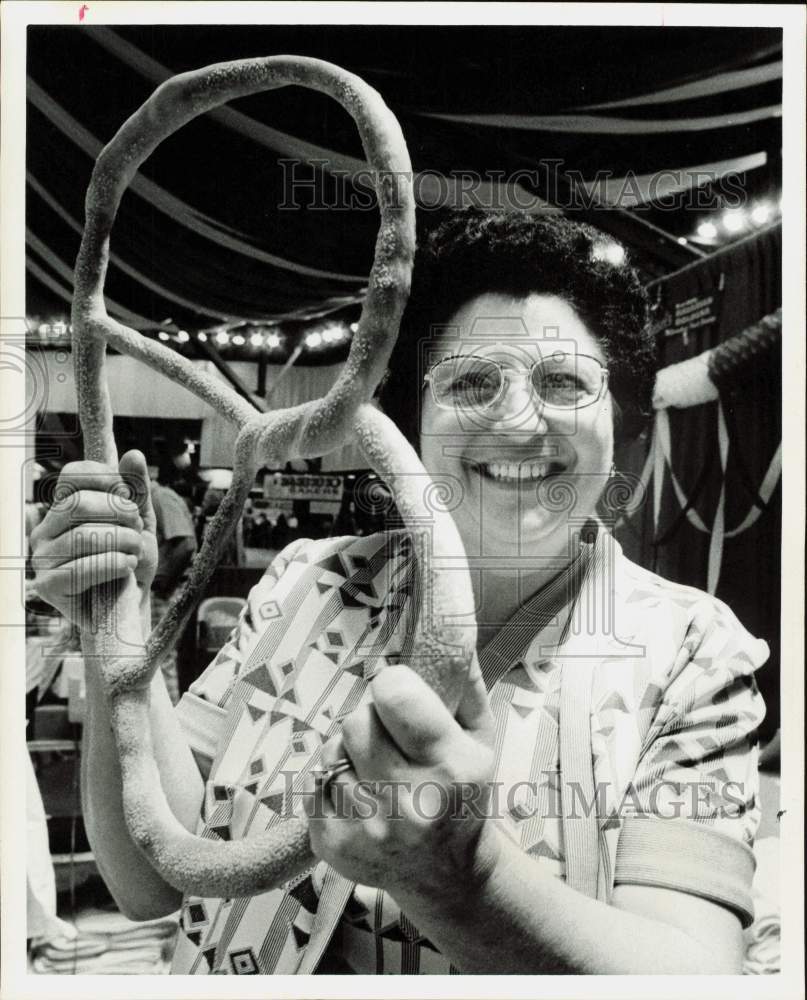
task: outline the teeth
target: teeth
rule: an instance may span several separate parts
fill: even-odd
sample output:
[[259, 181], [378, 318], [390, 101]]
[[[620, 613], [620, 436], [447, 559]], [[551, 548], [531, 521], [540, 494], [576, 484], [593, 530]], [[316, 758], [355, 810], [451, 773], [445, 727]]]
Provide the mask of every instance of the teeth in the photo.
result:
[[550, 467], [549, 463], [532, 462], [519, 464], [511, 462], [493, 462], [485, 464], [480, 464], [479, 468], [482, 473], [490, 478], [500, 481], [519, 481], [536, 480], [546, 476]]

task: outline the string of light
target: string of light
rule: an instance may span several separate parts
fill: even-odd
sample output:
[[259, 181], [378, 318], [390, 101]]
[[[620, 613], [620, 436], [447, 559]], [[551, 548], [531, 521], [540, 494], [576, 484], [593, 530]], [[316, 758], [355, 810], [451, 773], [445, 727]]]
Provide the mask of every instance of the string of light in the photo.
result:
[[[190, 333], [183, 329], [159, 329], [155, 335], [161, 342], [175, 346], [179, 349], [194, 342], [204, 343], [211, 342], [218, 349], [241, 349], [243, 354], [248, 357], [256, 353], [282, 354], [286, 350], [289, 337], [281, 330], [265, 324], [249, 324], [241, 322], [230, 325], [224, 324]], [[359, 326], [356, 322], [349, 324], [331, 320], [326, 323], [313, 326], [299, 338], [299, 342], [306, 351], [316, 351], [348, 343]], [[64, 317], [44, 319], [30, 316], [26, 322], [26, 337], [31, 342], [45, 346], [49, 344], [65, 345], [69, 343], [73, 327]], [[162, 326], [172, 328], [174, 322], [169, 317], [162, 322]]]
[[698, 224], [694, 233], [688, 237], [679, 237], [678, 242], [684, 244], [690, 241], [710, 247], [739, 238], [780, 218], [782, 213], [782, 200], [778, 199], [764, 198], [744, 207], [725, 208], [719, 213], [704, 219]]

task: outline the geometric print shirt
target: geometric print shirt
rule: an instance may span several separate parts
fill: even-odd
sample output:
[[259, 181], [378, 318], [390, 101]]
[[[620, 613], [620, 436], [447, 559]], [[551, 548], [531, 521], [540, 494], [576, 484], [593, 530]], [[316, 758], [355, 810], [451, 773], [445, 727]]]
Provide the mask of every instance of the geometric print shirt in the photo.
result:
[[[523, 607], [479, 655], [495, 721], [495, 814], [491, 820], [523, 849], [526, 863], [540, 864], [561, 880], [566, 876], [559, 724], [565, 675], [586, 663], [591, 675], [590, 768], [595, 792], [597, 897], [607, 903], [616, 884], [654, 885], [703, 896], [734, 911], [746, 927], [752, 920], [753, 839], [758, 821], [756, 731], [765, 711], [752, 674], [768, 656], [767, 644], [750, 636], [725, 604], [701, 591], [667, 581], [627, 561], [615, 540], [602, 528], [570, 568]], [[367, 697], [368, 678], [387, 663], [405, 662], [419, 599], [414, 549], [405, 531], [367, 537], [296, 541], [278, 556], [251, 592], [239, 624], [218, 656], [184, 696], [176, 709], [206, 784], [199, 834], [224, 840], [253, 836], [294, 810], [294, 793], [306, 771], [319, 769], [321, 745], [338, 730], [339, 719]], [[185, 898], [172, 971], [179, 974], [272, 974], [319, 971], [373, 974], [458, 973], [384, 891], [349, 883], [322, 862], [283, 887], [246, 899]], [[586, 593], [608, 594], [607, 609], [592, 628]]]

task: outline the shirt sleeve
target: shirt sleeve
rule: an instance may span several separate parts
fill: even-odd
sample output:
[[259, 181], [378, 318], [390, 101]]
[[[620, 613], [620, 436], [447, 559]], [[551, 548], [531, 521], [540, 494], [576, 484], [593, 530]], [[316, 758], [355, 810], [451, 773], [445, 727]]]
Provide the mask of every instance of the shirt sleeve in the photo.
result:
[[766, 712], [753, 675], [769, 656], [767, 644], [751, 636], [723, 603], [710, 598], [695, 609], [683, 646], [666, 676], [648, 687], [647, 697], [658, 699], [656, 710], [643, 743], [631, 789], [629, 812], [625, 817], [617, 846], [615, 884], [653, 885], [691, 893], [718, 902], [737, 913], [745, 927], [754, 920], [750, 890], [755, 864], [751, 848], [759, 821], [757, 729]]
[[166, 541], [178, 538], [196, 538], [192, 517], [183, 499], [170, 488], [161, 488], [153, 491], [152, 498], [158, 530], [159, 538]]
[[181, 725], [201, 773], [206, 778], [217, 750], [233, 686], [253, 644], [261, 635], [262, 609], [272, 600], [271, 595], [277, 581], [302, 547], [308, 543], [309, 539], [297, 539], [278, 554], [248, 595], [247, 602], [225, 644], [214, 659], [183, 695], [176, 708]]

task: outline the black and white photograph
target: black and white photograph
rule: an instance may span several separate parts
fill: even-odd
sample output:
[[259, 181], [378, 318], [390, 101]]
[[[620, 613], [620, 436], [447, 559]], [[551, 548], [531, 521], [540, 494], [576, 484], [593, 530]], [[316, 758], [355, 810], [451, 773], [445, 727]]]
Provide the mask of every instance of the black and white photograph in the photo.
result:
[[[7, 3], [3, 4], [2, 445], [3, 998], [70, 996], [803, 996], [804, 196], [804, 8], [798, 5], [343, 4]], [[270, 981], [188, 981], [185, 976], [278, 977]]]

